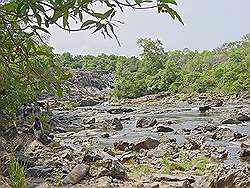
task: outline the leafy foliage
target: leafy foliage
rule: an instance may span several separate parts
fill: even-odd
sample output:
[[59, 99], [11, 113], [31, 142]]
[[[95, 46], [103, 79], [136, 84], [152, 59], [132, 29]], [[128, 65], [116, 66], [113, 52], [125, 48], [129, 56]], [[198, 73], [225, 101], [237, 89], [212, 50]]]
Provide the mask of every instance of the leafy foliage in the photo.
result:
[[[178, 13], [170, 5], [176, 5], [175, 0], [167, 1], [154, 1], [134, 0], [122, 2], [115, 0], [107, 0], [103, 1], [95, 0], [9, 0], [5, 1], [0, 1], [0, 73], [0, 100], [0, 117], [4, 114], [12, 114], [18, 106], [36, 97], [44, 88], [53, 93], [57, 91], [57, 96], [61, 96], [63, 91], [61, 81], [68, 78], [61, 69], [52, 62], [56, 62], [52, 49], [45, 45], [43, 45], [50, 34], [48, 27], [55, 26], [63, 30], [70, 31], [76, 31], [91, 30], [94, 32], [101, 32], [104, 37], [108, 37], [115, 38], [119, 42], [115, 32], [115, 28], [121, 21], [115, 19], [117, 12], [122, 12], [125, 7], [135, 9], [157, 9], [159, 13], [168, 13], [173, 19], [177, 18], [181, 23], [182, 21]], [[113, 63], [109, 63], [110, 67], [106, 67], [102, 62], [99, 66], [95, 66], [93, 62], [81, 62], [80, 65], [87, 69], [98, 68], [114, 69]], [[64, 58], [64, 64], [68, 64], [71, 59], [70, 54], [65, 54], [61, 57]], [[108, 58], [103, 54], [100, 58], [103, 62]], [[73, 64], [74, 69], [80, 64]], [[113, 61], [112, 57], [109, 58]]]
[[25, 175], [25, 167], [20, 165], [16, 160], [12, 159], [9, 161], [8, 162], [8, 173], [10, 177], [11, 187], [14, 188], [25, 188], [27, 187], [27, 183]]
[[[148, 94], [158, 93], [162, 91], [181, 92], [225, 92], [223, 93], [231, 92], [250, 91], [250, 45], [248, 35], [244, 36], [242, 41], [231, 42], [225, 44], [220, 48], [210, 51], [197, 52], [186, 49], [182, 51], [174, 51], [164, 52], [161, 41], [154, 41], [150, 39], [140, 39], [138, 42], [139, 46], [143, 48], [143, 52], [140, 59], [132, 62], [128, 61], [124, 62], [121, 61], [117, 63], [116, 70], [114, 95], [120, 98], [122, 97], [131, 98], [142, 96]], [[129, 70], [132, 65], [136, 69]]]

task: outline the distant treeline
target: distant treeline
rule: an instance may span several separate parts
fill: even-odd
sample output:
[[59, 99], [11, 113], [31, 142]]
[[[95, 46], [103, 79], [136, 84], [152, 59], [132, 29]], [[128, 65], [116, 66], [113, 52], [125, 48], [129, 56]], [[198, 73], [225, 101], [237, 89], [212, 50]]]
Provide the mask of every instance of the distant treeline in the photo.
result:
[[110, 70], [115, 72], [115, 84], [114, 95], [118, 97], [132, 98], [164, 91], [169, 91], [173, 93], [180, 92], [190, 93], [191, 92], [220, 92], [224, 93], [231, 92], [250, 91], [250, 34], [244, 35], [241, 41], [230, 42], [224, 44], [219, 48], [209, 51], [192, 51], [188, 49], [172, 51], [165, 51], [162, 44], [159, 40], [143, 39], [138, 40], [138, 44], [143, 50], [142, 54], [138, 57], [128, 57], [102, 54], [98, 56], [77, 56], [73, 57], [70, 53], [65, 53], [60, 56], [60, 61], [64, 66], [68, 66], [74, 68], [82, 68], [86, 70]]

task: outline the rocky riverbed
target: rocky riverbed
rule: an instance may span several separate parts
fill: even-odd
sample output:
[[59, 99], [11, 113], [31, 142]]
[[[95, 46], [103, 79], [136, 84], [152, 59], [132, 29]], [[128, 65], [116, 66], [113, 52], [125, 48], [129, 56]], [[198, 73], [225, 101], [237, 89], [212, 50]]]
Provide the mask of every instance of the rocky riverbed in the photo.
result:
[[[46, 146], [34, 139], [27, 129], [11, 130], [2, 130], [0, 146], [1, 150], [1, 156], [7, 156], [10, 152], [14, 153], [18, 161], [22, 161], [28, 164], [26, 174], [30, 183], [33, 187], [144, 187], [211, 187], [215, 188], [228, 187], [250, 187], [250, 164], [250, 136], [249, 93], [242, 96], [220, 97], [212, 97], [208, 95], [202, 95], [195, 97], [176, 97], [157, 95], [129, 101], [125, 101], [118, 103], [113, 101], [102, 103], [83, 105], [66, 110], [61, 107], [54, 108], [51, 122], [54, 124], [54, 139], [52, 143]], [[8, 185], [8, 174], [4, 173], [0, 178], [0, 183]], [[203, 106], [211, 106], [210, 110], [202, 113], [198, 110]], [[14, 147], [9, 143], [14, 140], [22, 147]], [[6, 172], [6, 168], [3, 164], [1, 172]], [[2, 157], [1, 161], [6, 161], [8, 157]], [[4, 137], [4, 135], [12, 135], [12, 137]]]

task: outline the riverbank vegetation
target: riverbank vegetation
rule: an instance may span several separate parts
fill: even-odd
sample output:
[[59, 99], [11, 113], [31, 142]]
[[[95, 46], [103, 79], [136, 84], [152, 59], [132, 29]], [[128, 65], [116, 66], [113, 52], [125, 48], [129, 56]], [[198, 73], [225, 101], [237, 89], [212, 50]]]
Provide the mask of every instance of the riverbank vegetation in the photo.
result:
[[246, 91], [250, 91], [250, 42], [250, 35], [248, 34], [243, 36], [241, 41], [228, 42], [222, 45], [222, 46], [211, 51], [193, 51], [188, 49], [171, 51], [165, 51], [160, 40], [144, 39], [140, 39], [138, 42], [139, 47], [141, 47], [143, 52], [139, 57], [128, 57], [102, 54], [98, 56], [77, 56], [73, 57], [70, 53], [64, 53], [59, 58], [62, 65], [74, 68], [82, 68], [86, 70], [109, 70], [115, 72], [115, 86], [113, 94], [119, 98], [134, 98], [149, 94], [153, 94], [164, 91], [168, 91], [172, 93], [188, 93], [195, 92], [199, 93], [206, 92], [216, 92], [225, 93]]

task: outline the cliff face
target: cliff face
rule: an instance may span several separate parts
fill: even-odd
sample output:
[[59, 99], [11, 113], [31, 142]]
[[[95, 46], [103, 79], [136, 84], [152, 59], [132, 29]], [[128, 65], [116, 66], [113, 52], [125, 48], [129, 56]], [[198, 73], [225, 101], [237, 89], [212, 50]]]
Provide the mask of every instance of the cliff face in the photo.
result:
[[113, 79], [113, 73], [109, 71], [84, 71], [80, 69], [76, 70], [70, 70], [70, 71], [73, 76], [69, 81], [69, 82], [75, 86], [80, 89], [86, 89], [91, 91], [94, 90], [97, 92], [99, 91], [100, 92], [103, 90], [109, 89], [113, 88], [114, 84]]
[[[70, 69], [72, 70], [67, 70], [71, 73], [72, 77], [68, 80], [63, 83], [64, 87], [63, 98], [62, 98], [58, 100], [65, 101], [75, 101], [80, 102], [83, 98], [87, 98], [92, 97], [97, 98], [101, 97], [102, 98], [107, 96], [110, 92], [114, 86], [113, 76], [113, 72], [103, 70], [85, 71], [81, 69]], [[49, 99], [53, 100], [55, 96], [51, 96], [46, 90], [39, 98], [39, 100]]]

